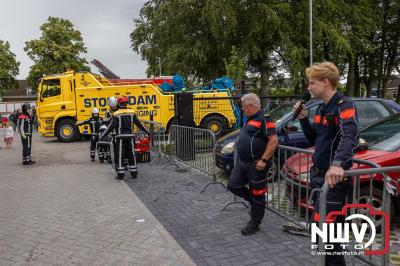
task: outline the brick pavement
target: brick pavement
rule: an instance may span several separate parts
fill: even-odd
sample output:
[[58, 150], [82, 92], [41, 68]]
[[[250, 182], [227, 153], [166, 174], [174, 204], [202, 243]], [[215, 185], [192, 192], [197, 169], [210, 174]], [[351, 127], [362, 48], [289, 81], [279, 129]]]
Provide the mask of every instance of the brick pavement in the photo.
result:
[[280, 226], [285, 220], [267, 210], [262, 226], [262, 231], [251, 237], [245, 237], [241, 235], [240, 230], [248, 221], [249, 217], [245, 208], [240, 205], [231, 205], [227, 211], [221, 212], [224, 205], [232, 200], [232, 195], [219, 186], [210, 186], [205, 193], [199, 194], [202, 186], [211, 180], [194, 170], [183, 170], [170, 167], [168, 171], [162, 166], [151, 166], [142, 163], [139, 168], [140, 178], [136, 180], [127, 180], [128, 184], [143, 202], [198, 265], [316, 265], [318, 258], [310, 255], [309, 246], [310, 242], [308, 238], [301, 236], [297, 236], [282, 232]]
[[125, 182], [114, 180], [114, 173], [109, 166], [89, 162], [88, 147], [87, 142], [65, 144], [35, 136], [33, 144], [33, 157], [38, 162], [33, 166], [25, 167], [21, 165], [21, 147], [18, 135], [11, 150], [0, 150], [0, 265], [194, 265], [193, 261], [127, 186]]
[[224, 205], [233, 199], [231, 194], [218, 186], [210, 186], [204, 194], [199, 194], [200, 190], [210, 179], [194, 170], [139, 164], [139, 177], [136, 181], [127, 177], [126, 182], [119, 182], [113, 179], [114, 173], [111, 166], [89, 162], [88, 143], [74, 143], [64, 144], [40, 138], [35, 138], [33, 155], [39, 163], [35, 166], [27, 168], [20, 166], [20, 150], [19, 143], [15, 143], [12, 152], [0, 150], [0, 265], [191, 265], [195, 264], [200, 265], [316, 265], [318, 258], [310, 255], [309, 238], [283, 233], [279, 227], [285, 220], [267, 210], [261, 232], [251, 237], [242, 237], [239, 229], [249, 221], [247, 211], [240, 205], [231, 206], [228, 211], [220, 212]]

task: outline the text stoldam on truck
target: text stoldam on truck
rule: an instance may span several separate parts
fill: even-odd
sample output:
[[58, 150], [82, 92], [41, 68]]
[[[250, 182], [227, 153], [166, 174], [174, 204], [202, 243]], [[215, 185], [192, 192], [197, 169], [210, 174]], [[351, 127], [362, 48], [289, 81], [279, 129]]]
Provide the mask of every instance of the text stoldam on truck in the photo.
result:
[[[103, 118], [108, 106], [108, 98], [112, 96], [127, 96], [129, 100], [128, 106], [134, 110], [140, 119], [149, 120], [152, 114], [155, 122], [160, 122], [167, 131], [174, 118], [174, 93], [163, 92], [156, 84], [147, 84], [125, 85], [111, 82], [105, 78], [91, 73], [77, 73], [70, 71], [62, 74], [50, 75], [42, 78], [38, 90], [37, 112], [39, 125], [39, 132], [42, 136], [51, 137], [56, 136], [61, 142], [70, 142], [79, 139], [81, 134], [90, 133], [88, 128], [83, 126], [79, 127], [75, 126], [75, 122], [87, 119], [91, 116], [92, 108], [96, 107], [100, 109], [100, 114]], [[205, 98], [209, 100], [194, 105], [193, 109], [195, 125], [211, 129], [220, 133], [222, 127], [232, 128], [236, 124], [233, 102], [228, 99], [214, 101], [209, 98], [229, 97], [231, 93], [227, 91], [193, 91], [193, 98]]]

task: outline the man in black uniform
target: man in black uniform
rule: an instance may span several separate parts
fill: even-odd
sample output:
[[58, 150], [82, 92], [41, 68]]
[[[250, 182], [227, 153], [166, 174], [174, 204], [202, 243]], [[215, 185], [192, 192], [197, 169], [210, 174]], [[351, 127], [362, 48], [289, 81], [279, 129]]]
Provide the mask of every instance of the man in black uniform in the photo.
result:
[[133, 110], [127, 108], [128, 98], [126, 97], [120, 97], [118, 100], [119, 106], [119, 110], [115, 112], [112, 118], [110, 125], [100, 137], [104, 136], [108, 134], [114, 130], [116, 130], [116, 137], [117, 152], [116, 157], [118, 161], [117, 168], [116, 167], [117, 175], [117, 179], [122, 180], [125, 175], [125, 166], [124, 159], [127, 158], [128, 160], [129, 168], [132, 178], [137, 178], [137, 171], [136, 160], [134, 151], [133, 124], [134, 124], [148, 135], [150, 135], [148, 131], [141, 123]]
[[[112, 118], [114, 114], [118, 109], [118, 100], [116, 97], [112, 96], [108, 100], [109, 109], [107, 110], [105, 114], [104, 125], [109, 126], [111, 122]], [[111, 132], [108, 136], [106, 136], [108, 140], [112, 145], [114, 154], [114, 162], [116, 168], [117, 166], [117, 158], [116, 160], [117, 147], [115, 137], [114, 139], [115, 132]], [[106, 156], [106, 160], [110, 163], [112, 162], [111, 155], [111, 150], [109, 145], [105, 150]]]
[[[271, 159], [278, 144], [275, 123], [270, 117], [264, 115], [261, 109], [260, 100], [255, 93], [245, 94], [241, 99], [243, 112], [248, 118], [247, 122], [242, 128], [236, 144], [236, 149], [238, 155], [228, 183], [228, 189], [234, 194], [247, 200], [250, 204], [250, 221], [241, 231], [243, 235], [250, 235], [255, 233], [260, 230], [260, 225], [264, 216], [265, 210], [265, 194], [267, 191], [267, 181], [268, 171], [271, 165]], [[247, 183], [249, 188], [245, 187]]]
[[96, 148], [99, 137], [98, 135], [101, 124], [103, 120], [99, 115], [99, 109], [95, 107], [92, 111], [92, 117], [84, 121], [82, 121], [75, 124], [79, 126], [87, 124], [90, 125], [91, 135], [90, 149], [90, 153], [91, 161], [94, 161], [95, 159]]
[[107, 128], [108, 127], [104, 124], [102, 124], [99, 129], [99, 138], [97, 144], [98, 155], [100, 163], [103, 163], [105, 159], [108, 160], [107, 155], [108, 150], [109, 152], [110, 143], [108, 137], [108, 136], [101, 135]]
[[19, 122], [19, 130], [21, 135], [21, 139], [23, 147], [23, 165], [31, 165], [35, 163], [31, 158], [32, 135], [33, 128], [31, 115], [29, 111], [32, 107], [28, 104], [23, 104], [22, 107], [22, 113], [18, 116]]
[[[330, 188], [327, 197], [326, 213], [341, 210], [344, 205], [346, 197], [351, 188], [352, 182], [351, 177], [344, 178], [344, 170], [351, 169], [353, 162], [354, 148], [359, 144], [359, 129], [356, 109], [352, 100], [338, 92], [336, 88], [339, 81], [339, 71], [333, 63], [328, 62], [324, 62], [307, 68], [306, 73], [309, 80], [309, 90], [314, 98], [322, 99], [324, 101], [318, 107], [314, 119], [313, 125], [311, 125], [304, 107], [299, 115], [300, 122], [304, 133], [310, 143], [315, 146], [315, 152], [312, 158], [313, 165], [311, 169], [310, 178], [312, 188], [321, 188], [326, 180]], [[326, 255], [326, 265], [345, 265], [345, 260], [343, 255]], [[314, 206], [314, 221], [319, 223], [319, 194], [313, 198]], [[335, 243], [332, 252], [339, 252], [343, 251], [339, 243]], [[343, 222], [343, 217], [341, 217], [329, 222]], [[299, 102], [294, 107], [295, 110], [300, 106]]]

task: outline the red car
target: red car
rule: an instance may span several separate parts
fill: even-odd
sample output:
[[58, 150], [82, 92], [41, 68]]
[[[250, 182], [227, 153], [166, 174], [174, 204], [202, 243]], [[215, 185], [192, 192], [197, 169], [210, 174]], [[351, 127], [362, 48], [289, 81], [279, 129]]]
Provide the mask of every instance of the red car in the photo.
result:
[[[355, 159], [360, 159], [375, 163], [383, 167], [390, 166], [400, 166], [400, 114], [394, 114], [394, 115], [384, 118], [367, 126], [360, 132], [360, 137], [366, 142], [358, 150], [355, 155]], [[310, 188], [308, 182], [309, 176], [308, 172], [312, 164], [311, 154], [299, 153], [287, 159], [282, 169], [281, 175], [286, 179], [286, 195], [291, 199], [292, 203], [306, 209], [306, 188]], [[360, 198], [359, 203], [368, 203], [378, 209], [382, 207], [383, 176], [380, 174], [373, 175], [373, 183], [372, 196], [370, 199], [370, 194], [369, 183], [372, 175], [360, 176]], [[392, 183], [396, 188], [396, 193], [391, 199], [391, 220], [393, 221], [400, 213], [400, 173], [388, 173], [392, 179]], [[355, 163], [352, 169], [365, 168], [370, 168], [365, 165], [359, 165]], [[312, 205], [307, 207], [312, 210]]]

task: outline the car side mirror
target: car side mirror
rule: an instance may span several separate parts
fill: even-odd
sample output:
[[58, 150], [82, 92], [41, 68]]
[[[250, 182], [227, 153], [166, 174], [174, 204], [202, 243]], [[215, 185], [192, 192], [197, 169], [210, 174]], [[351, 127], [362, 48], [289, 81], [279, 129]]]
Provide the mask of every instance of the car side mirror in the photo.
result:
[[42, 103], [44, 101], [43, 96], [43, 94], [47, 91], [45, 90], [41, 90], [39, 94], [39, 99]]
[[294, 133], [298, 132], [299, 129], [297, 129], [299, 128], [292, 123], [290, 122], [284, 127], [286, 127], [287, 133]]
[[358, 145], [355, 149], [356, 153], [358, 151], [367, 150], [368, 148], [368, 144], [363, 138], [359, 138], [359, 143]]

